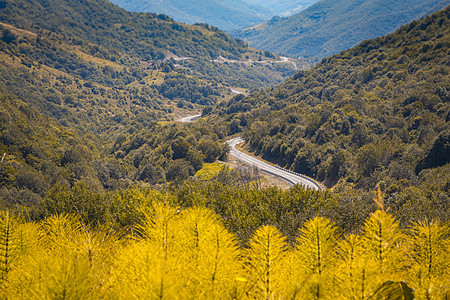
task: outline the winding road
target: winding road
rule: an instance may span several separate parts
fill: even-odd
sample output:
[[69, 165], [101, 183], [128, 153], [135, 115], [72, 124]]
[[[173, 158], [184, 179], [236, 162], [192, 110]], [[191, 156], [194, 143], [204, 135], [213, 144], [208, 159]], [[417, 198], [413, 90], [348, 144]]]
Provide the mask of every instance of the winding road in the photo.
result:
[[234, 89], [230, 89], [231, 92], [238, 95], [241, 94], [245, 96], [247, 96], [247, 93], [239, 91], [239, 90]]
[[188, 116], [177, 120], [177, 122], [187, 123], [188, 122], [192, 122], [200, 118], [201, 116], [201, 114], [197, 114], [197, 115]]
[[[235, 138], [226, 142], [231, 146], [230, 155], [239, 161], [252, 166], [255, 166], [261, 170], [279, 177], [285, 180], [293, 185], [298, 184], [311, 189], [316, 190], [320, 190], [322, 189], [320, 185], [312, 179], [298, 173], [275, 166], [269, 164], [261, 160], [244, 153], [236, 149], [236, 145], [245, 141], [241, 138]], [[202, 115], [198, 114], [196, 115], [189, 116], [176, 120], [179, 122], [191, 122], [196, 120]]]
[[278, 167], [273, 166], [267, 163], [256, 158], [246, 154], [236, 149], [235, 146], [240, 143], [244, 141], [242, 138], [235, 138], [226, 142], [231, 146], [230, 155], [236, 159], [247, 164], [256, 166], [258, 168], [264, 171], [282, 178], [292, 184], [292, 185], [299, 184], [307, 188], [315, 190], [322, 190], [321, 186], [313, 180], [295, 172]]

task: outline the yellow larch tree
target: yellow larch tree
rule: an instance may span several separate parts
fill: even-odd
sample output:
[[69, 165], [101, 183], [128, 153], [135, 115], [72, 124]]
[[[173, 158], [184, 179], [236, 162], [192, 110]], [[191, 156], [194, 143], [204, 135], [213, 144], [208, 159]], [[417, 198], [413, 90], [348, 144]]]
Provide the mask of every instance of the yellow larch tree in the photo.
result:
[[450, 292], [450, 242], [449, 238], [450, 234], [450, 227], [446, 224], [442, 224], [437, 221], [422, 221], [413, 223], [410, 230], [410, 251], [408, 252], [410, 259], [411, 269], [408, 273], [408, 281], [415, 290], [415, 295], [417, 299], [444, 299], [448, 297]]
[[323, 217], [315, 217], [305, 223], [303, 227], [299, 230], [299, 234], [297, 240], [297, 254], [301, 272], [299, 278], [307, 278], [307, 281], [303, 280], [303, 285], [297, 299], [324, 299], [332, 293], [328, 292], [334, 288], [334, 274], [332, 270], [336, 262], [336, 246], [339, 235], [338, 227], [328, 219]]
[[277, 299], [281, 297], [280, 293], [283, 289], [283, 260], [285, 257], [286, 244], [285, 239], [275, 226], [261, 226], [254, 234], [249, 244], [249, 248], [245, 254], [245, 265], [247, 272], [247, 282], [243, 292], [243, 297], [247, 297], [251, 299]]

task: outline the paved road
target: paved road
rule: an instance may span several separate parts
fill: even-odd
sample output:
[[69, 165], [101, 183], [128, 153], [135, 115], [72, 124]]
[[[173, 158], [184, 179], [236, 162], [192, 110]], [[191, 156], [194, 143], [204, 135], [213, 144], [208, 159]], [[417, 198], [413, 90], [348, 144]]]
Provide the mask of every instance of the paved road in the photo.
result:
[[234, 93], [239, 95], [240, 94], [245, 95], [243, 96], [248, 96], [246, 95], [248, 94], [235, 89], [230, 89], [230, 91]]
[[244, 140], [240, 138], [236, 138], [226, 142], [231, 146], [230, 155], [238, 160], [250, 165], [253, 165], [264, 171], [280, 177], [292, 184], [299, 184], [312, 189], [317, 190], [321, 189], [320, 185], [312, 180], [301, 175], [288, 170], [280, 169], [282, 168], [275, 167], [263, 161], [246, 154], [236, 149], [235, 146]]
[[191, 122], [196, 120], [200, 118], [201, 116], [201, 114], [196, 114], [198, 115], [188, 116], [177, 120], [177, 122]]

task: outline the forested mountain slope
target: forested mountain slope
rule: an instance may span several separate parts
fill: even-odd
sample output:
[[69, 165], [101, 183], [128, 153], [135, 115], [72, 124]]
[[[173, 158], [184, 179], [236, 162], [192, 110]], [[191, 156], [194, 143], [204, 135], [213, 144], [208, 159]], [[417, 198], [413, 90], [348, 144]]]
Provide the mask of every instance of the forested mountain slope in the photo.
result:
[[[16, 81], [23, 85], [24, 80], [33, 81], [40, 71], [49, 72], [58, 77], [70, 76], [68, 82], [60, 82], [48, 90], [55, 82], [50, 80], [47, 91], [62, 89], [98, 89], [92, 92], [99, 97], [104, 96], [106, 91], [116, 93], [125, 90], [127, 95], [134, 95], [134, 101], [153, 102], [144, 104], [158, 110], [170, 109], [167, 100], [182, 101], [203, 104], [215, 101], [218, 96], [226, 94], [229, 87], [256, 88], [281, 81], [283, 77], [294, 71], [291, 63], [270, 63], [268, 56], [275, 58], [271, 53], [264, 53], [247, 47], [242, 41], [234, 40], [216, 28], [207, 25], [191, 26], [177, 23], [164, 15], [130, 13], [106, 1], [53, 1], [49, 0], [1, 2], [0, 10], [0, 19], [2, 23], [2, 51], [8, 58], [3, 59], [5, 82]], [[26, 93], [26, 88], [8, 90], [12, 93]], [[24, 100], [36, 103], [45, 101], [34, 101], [26, 96]], [[63, 91], [52, 96], [59, 97], [66, 95]], [[17, 69], [17, 72], [7, 72], [8, 68]], [[155, 104], [157, 97], [161, 103]]]
[[118, 51], [125, 51], [129, 54], [136, 54], [144, 56], [149, 53], [153, 58], [163, 54], [163, 50], [167, 50], [178, 56], [205, 56], [209, 58], [214, 58], [220, 55], [237, 58], [246, 50], [246, 45], [241, 42], [231, 39], [218, 30], [204, 30], [199, 27], [188, 26], [175, 22], [165, 15], [132, 13], [120, 8], [105, 0], [94, 1], [88, 0], [80, 1], [66, 0], [62, 1], [46, 0], [35, 0], [29, 1], [19, 0], [3, 2], [0, 11], [0, 20], [5, 23], [33, 31], [44, 29], [72, 38], [88, 41]]
[[[223, 76], [219, 81], [237, 79], [234, 83], [243, 82], [246, 88], [255, 87], [283, 80], [284, 73], [293, 72], [292, 63], [272, 65], [268, 60], [276, 57], [271, 53], [258, 51], [250, 48], [240, 40], [234, 40], [217, 28], [204, 24], [192, 26], [175, 22], [167, 16], [148, 13], [134, 13], [128, 12], [105, 0], [94, 1], [86, 0], [81, 2], [69, 0], [60, 1], [50, 0], [36, 0], [30, 1], [19, 0], [10, 2], [2, 2], [0, 9], [0, 22], [22, 29], [28, 30], [32, 36], [41, 34], [50, 35], [59, 43], [66, 43], [73, 46], [90, 47], [87, 54], [111, 61], [123, 63], [120, 59], [122, 54], [138, 59], [137, 64], [149, 64], [155, 69], [155, 63], [174, 58], [173, 64], [180, 62], [186, 68], [197, 72], [197, 77], [208, 77], [214, 81], [218, 78], [211, 74], [219, 69]], [[249, 73], [251, 67], [253, 75], [242, 77], [242, 73]], [[219, 63], [212, 61], [219, 59]], [[244, 78], [249, 77], [249, 82]], [[86, 42], [92, 44], [87, 46]]]
[[1, 101], [0, 142], [0, 156], [6, 155], [0, 167], [1, 181], [0, 196], [9, 206], [15, 203], [35, 204], [55, 183], [70, 187], [81, 181], [96, 189], [114, 189], [129, 186], [136, 182], [154, 184], [185, 179], [201, 167], [203, 163], [212, 161], [225, 153], [218, 135], [202, 125], [193, 130], [169, 122], [177, 117], [231, 96], [230, 88], [255, 89], [278, 82], [295, 70], [291, 63], [273, 62], [276, 57], [270, 53], [248, 48], [244, 42], [235, 40], [216, 28], [207, 25], [193, 26], [177, 23], [164, 15], [130, 13], [106, 1], [60, 1], [42, 0], [30, 1], [0, 1], [0, 97]]
[[309, 56], [321, 58], [334, 54], [354, 46], [366, 39], [375, 38], [392, 32], [400, 26], [414, 20], [441, 9], [450, 4], [450, 0], [411, 0], [407, 1], [399, 0], [323, 0], [318, 2], [301, 12], [288, 18], [276, 18], [259, 25], [232, 32], [232, 36], [242, 38], [252, 46], [259, 48], [294, 57], [303, 56]]
[[382, 182], [394, 206], [408, 206], [417, 201], [427, 203], [434, 200], [436, 206], [443, 205], [443, 211], [448, 211], [449, 168], [450, 108], [450, 33], [449, 28], [450, 7], [429, 17], [406, 25], [393, 34], [364, 42], [354, 48], [323, 60], [310, 70], [300, 72], [281, 86], [245, 97], [237, 96], [224, 107], [217, 107], [215, 111], [229, 122], [220, 121], [220, 126], [226, 126], [232, 132], [243, 131], [248, 147], [283, 166], [318, 179], [338, 191], [358, 190], [362, 191], [373, 190], [378, 182]]

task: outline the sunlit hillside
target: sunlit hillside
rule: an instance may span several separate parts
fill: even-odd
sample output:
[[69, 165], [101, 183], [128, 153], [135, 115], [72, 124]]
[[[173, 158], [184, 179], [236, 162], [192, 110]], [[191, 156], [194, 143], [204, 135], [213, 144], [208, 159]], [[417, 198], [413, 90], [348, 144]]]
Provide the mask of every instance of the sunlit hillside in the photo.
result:
[[449, 225], [450, 151], [450, 6], [427, 17], [404, 25], [392, 34], [365, 41], [305, 69], [309, 61], [292, 59], [250, 47], [208, 24], [188, 25], [176, 22], [166, 15], [128, 12], [104, 0], [0, 0], [0, 299], [271, 299], [450, 299], [450, 229]]

